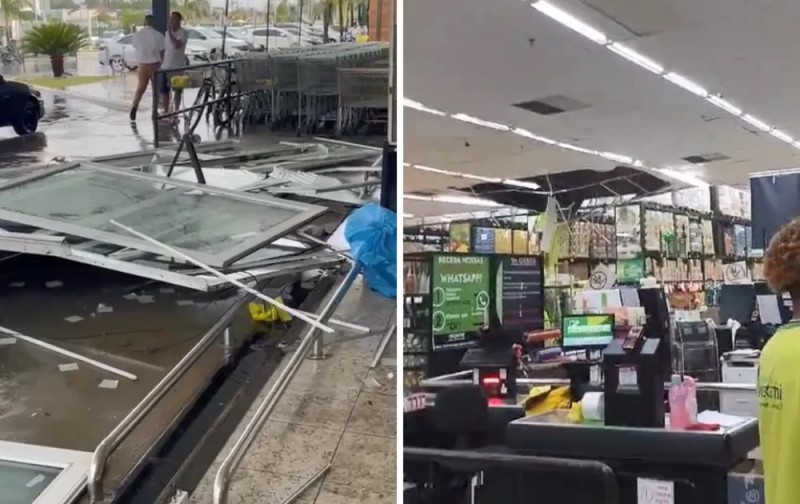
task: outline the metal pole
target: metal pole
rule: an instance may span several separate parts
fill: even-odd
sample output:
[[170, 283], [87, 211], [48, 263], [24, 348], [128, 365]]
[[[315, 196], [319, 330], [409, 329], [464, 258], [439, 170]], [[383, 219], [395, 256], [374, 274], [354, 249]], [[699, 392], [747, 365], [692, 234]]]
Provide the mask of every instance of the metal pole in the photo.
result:
[[[289, 383], [298, 370], [318, 330], [312, 326], [307, 331], [294, 354], [284, 369], [235, 444], [221, 465], [216, 475], [213, 488], [213, 504], [228, 504], [228, 494], [231, 478], [246, 451], [250, 447], [269, 416], [273, 412]], [[356, 263], [351, 269], [321, 311], [319, 317], [320, 322], [325, 323], [335, 311], [364, 267], [361, 263]]]
[[153, 95], [152, 104], [152, 110], [151, 114], [154, 137], [154, 147], [157, 148], [159, 147], [158, 121], [159, 121], [158, 104], [158, 96], [156, 84], [157, 84], [157, 79], [160, 74], [160, 70], [157, 70], [153, 75], [151, 85], [152, 97]]
[[230, 364], [232, 356], [233, 350], [231, 330], [230, 326], [225, 328], [223, 332], [223, 337], [224, 359], [226, 364]]
[[266, 20], [267, 28], [265, 38], [265, 52], [268, 53], [269, 49], [269, 29], [271, 17], [271, 0], [267, 0], [267, 13]]
[[296, 500], [301, 496], [312, 486], [318, 481], [326, 475], [331, 468], [331, 464], [329, 464], [311, 478], [300, 487], [287, 498], [283, 502], [282, 504], [290, 504]]
[[224, 59], [225, 57], [225, 48], [227, 35], [227, 31], [229, 12], [229, 6], [230, 0], [225, 1], [224, 11], [223, 38], [222, 37], [221, 54]]
[[392, 336], [396, 331], [396, 323], [393, 323], [389, 330], [385, 333], [379, 346], [379, 347], [373, 357], [370, 367], [370, 369], [374, 369], [378, 364]]

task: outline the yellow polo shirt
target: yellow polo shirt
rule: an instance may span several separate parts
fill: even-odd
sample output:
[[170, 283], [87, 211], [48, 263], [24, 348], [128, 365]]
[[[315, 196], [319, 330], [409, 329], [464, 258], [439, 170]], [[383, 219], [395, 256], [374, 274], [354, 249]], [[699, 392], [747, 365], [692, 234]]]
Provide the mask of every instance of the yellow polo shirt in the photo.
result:
[[762, 451], [765, 480], [765, 502], [772, 504], [797, 504], [800, 500], [800, 321], [792, 321], [778, 330], [764, 348], [760, 357], [758, 383], [759, 421], [760, 444]]

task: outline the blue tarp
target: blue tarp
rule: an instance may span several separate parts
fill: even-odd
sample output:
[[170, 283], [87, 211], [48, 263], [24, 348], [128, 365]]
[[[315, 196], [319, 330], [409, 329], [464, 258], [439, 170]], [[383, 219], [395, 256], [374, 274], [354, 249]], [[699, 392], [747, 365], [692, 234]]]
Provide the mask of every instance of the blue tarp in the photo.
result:
[[395, 298], [397, 293], [397, 217], [395, 213], [376, 204], [368, 204], [357, 210], [348, 217], [345, 228], [345, 237], [350, 247], [352, 256], [364, 265], [364, 276], [369, 287], [385, 297]]

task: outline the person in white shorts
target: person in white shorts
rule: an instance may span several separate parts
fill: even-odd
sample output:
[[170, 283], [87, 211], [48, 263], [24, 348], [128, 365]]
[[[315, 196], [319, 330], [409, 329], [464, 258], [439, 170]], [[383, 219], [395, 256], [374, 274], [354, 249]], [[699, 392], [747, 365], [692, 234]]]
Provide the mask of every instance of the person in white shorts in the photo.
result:
[[140, 29], [133, 37], [133, 43], [138, 63], [138, 83], [130, 113], [130, 120], [135, 121], [139, 105], [149, 83], [159, 66], [164, 56], [164, 36], [159, 32], [153, 28], [153, 15], [147, 15], [144, 22], [145, 26]]
[[[182, 19], [182, 15], [176, 11], [171, 13], [166, 36], [164, 58], [161, 66], [162, 70], [167, 70], [179, 68], [186, 66], [186, 46], [188, 39], [188, 34], [186, 30], [181, 27]], [[169, 112], [171, 86], [170, 79], [176, 73], [170, 72], [161, 72], [160, 92], [162, 97], [162, 106], [165, 112]], [[175, 90], [175, 106], [177, 110], [180, 106], [181, 94], [180, 90]]]

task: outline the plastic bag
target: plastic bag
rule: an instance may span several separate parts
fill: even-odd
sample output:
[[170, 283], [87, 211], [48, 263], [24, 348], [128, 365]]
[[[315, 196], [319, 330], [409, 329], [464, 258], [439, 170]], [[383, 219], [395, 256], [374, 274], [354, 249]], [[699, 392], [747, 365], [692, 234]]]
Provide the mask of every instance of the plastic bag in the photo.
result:
[[364, 265], [364, 277], [369, 287], [385, 297], [396, 298], [397, 268], [397, 218], [395, 213], [376, 204], [368, 204], [352, 213], [348, 218], [345, 227], [345, 237], [350, 247], [352, 256]]

